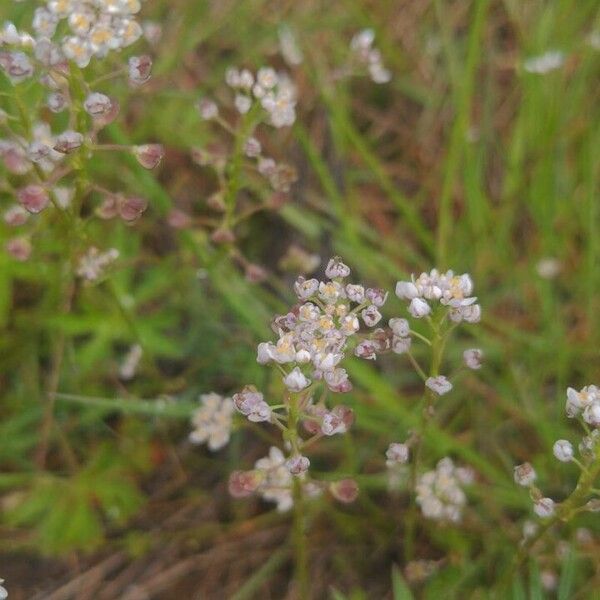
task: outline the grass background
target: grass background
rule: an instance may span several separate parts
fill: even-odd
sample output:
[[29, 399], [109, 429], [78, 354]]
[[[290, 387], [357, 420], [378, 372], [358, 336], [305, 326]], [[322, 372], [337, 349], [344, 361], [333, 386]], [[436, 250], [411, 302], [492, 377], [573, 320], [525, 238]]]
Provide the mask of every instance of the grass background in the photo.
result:
[[[268, 446], [252, 432], [240, 431], [227, 449], [214, 456], [186, 444], [188, 415], [198, 393], [213, 390], [229, 394], [248, 381], [269, 389], [269, 375], [254, 363], [255, 343], [269, 337], [270, 316], [293, 302], [289, 275], [277, 263], [292, 242], [326, 257], [340, 253], [361, 280], [391, 289], [398, 279], [433, 266], [471, 272], [484, 313], [482, 325], [463, 328], [451, 347], [449, 361], [457, 364], [463, 349], [479, 344], [488, 356], [483, 371], [465, 376], [444, 404], [441, 428], [430, 431], [424, 451], [430, 465], [447, 453], [478, 471], [465, 523], [454, 529], [421, 522], [415, 556], [439, 562], [435, 574], [411, 590], [420, 598], [489, 598], [518, 543], [523, 520], [532, 516], [527, 493], [512, 484], [512, 465], [529, 459], [536, 467], [543, 490], [557, 500], [567, 495], [577, 479], [575, 469], [555, 462], [550, 450], [556, 438], [578, 439], [564, 415], [565, 387], [598, 383], [600, 335], [599, 77], [600, 53], [588, 43], [589, 34], [600, 29], [599, 5], [593, 0], [366, 1], [306, 2], [147, 0], [142, 14], [162, 24], [164, 38], [154, 50], [154, 80], [138, 93], [112, 82], [109, 90], [123, 104], [122, 116], [105, 134], [117, 143], [158, 141], [168, 148], [159, 173], [144, 172], [134, 161], [103, 155], [88, 166], [89, 173], [113, 187], [147, 196], [151, 207], [134, 229], [114, 223], [89, 223], [89, 234], [100, 245], [118, 247], [124, 260], [103, 285], [76, 289], [72, 306], [65, 308], [62, 258], [69, 254], [59, 220], [47, 214], [32, 260], [21, 265], [0, 254], [0, 486], [2, 509], [0, 571], [15, 598], [143, 598], [292, 597], [286, 520], [257, 503], [230, 501], [224, 483], [230, 469], [249, 466]], [[314, 593], [316, 598], [405, 598], [406, 559], [402, 545], [407, 497], [386, 492], [381, 456], [390, 441], [403, 438], [416, 420], [417, 380], [400, 357], [373, 365], [355, 361], [350, 368], [356, 387], [349, 400], [358, 415], [352, 436], [323, 444], [317, 459], [325, 474], [357, 474], [364, 492], [356, 505], [345, 509], [325, 502], [315, 505], [310, 536]], [[290, 131], [261, 130], [263, 145], [299, 170], [291, 201], [278, 212], [258, 215], [239, 229], [240, 249], [271, 272], [265, 285], [250, 284], [200, 225], [178, 234], [165, 224], [166, 213], [175, 206], [203, 216], [215, 180], [189, 159], [189, 150], [215, 142], [215, 130], [199, 120], [194, 104], [201, 94], [226, 99], [222, 75], [228, 66], [282, 65], [276, 33], [283, 24], [295, 33], [305, 60], [291, 72], [299, 91], [299, 119]], [[585, 546], [576, 542], [576, 527], [586, 526], [597, 536], [597, 518], [584, 515], [552, 534], [508, 593], [515, 598], [544, 598], [539, 572], [556, 571], [560, 587], [548, 597], [592, 599], [600, 581], [597, 537]], [[345, 60], [353, 33], [371, 26], [393, 81], [379, 87], [363, 76], [334, 82], [331, 75]], [[57, 401], [48, 465], [41, 471], [34, 460], [41, 424], [53, 376], [59, 391], [79, 397]], [[543, 76], [524, 72], [522, 61], [551, 49], [565, 52], [565, 66]], [[127, 346], [138, 341], [145, 350], [139, 375], [127, 386], [115, 374]], [[32, 2], [3, 4], [0, 17], [27, 25]], [[562, 267], [555, 279], [540, 278], [536, 266], [545, 256], [557, 259]], [[384, 309], [386, 317], [401, 315], [401, 303], [392, 297]], [[62, 344], [65, 356], [56, 369], [53, 360]]]

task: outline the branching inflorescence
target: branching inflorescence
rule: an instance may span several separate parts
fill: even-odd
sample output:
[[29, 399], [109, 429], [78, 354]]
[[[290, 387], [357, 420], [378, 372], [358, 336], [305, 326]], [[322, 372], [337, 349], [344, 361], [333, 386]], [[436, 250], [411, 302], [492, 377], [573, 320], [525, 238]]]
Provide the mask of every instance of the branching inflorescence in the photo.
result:
[[558, 439], [553, 446], [553, 453], [556, 459], [565, 463], [574, 463], [580, 471], [578, 482], [573, 492], [561, 503], [556, 502], [551, 498], [545, 496], [535, 484], [537, 476], [533, 466], [527, 462], [514, 468], [514, 479], [517, 484], [529, 488], [535, 514], [542, 518], [553, 518], [567, 521], [580, 511], [600, 511], [600, 491], [594, 487], [600, 474], [600, 388], [594, 385], [589, 385], [578, 391], [573, 388], [568, 388], [565, 410], [568, 418], [577, 419], [582, 427], [584, 434], [578, 445], [579, 455], [578, 460], [573, 444], [567, 439]]
[[143, 85], [150, 77], [152, 61], [149, 56], [132, 56], [125, 65], [89, 83], [85, 72], [111, 53], [129, 47], [143, 35], [143, 28], [135, 17], [141, 6], [138, 0], [49, 0], [34, 12], [31, 33], [22, 32], [9, 22], [0, 33], [0, 66], [12, 84], [12, 92], [6, 95], [6, 110], [0, 109], [0, 125], [5, 135], [0, 141], [0, 153], [7, 175], [1, 182], [4, 191], [17, 201], [4, 212], [4, 222], [11, 227], [28, 226], [27, 232], [8, 241], [6, 249], [16, 260], [27, 260], [33, 249], [32, 241], [39, 229], [36, 216], [52, 206], [67, 227], [71, 253], [80, 257], [72, 270], [87, 281], [97, 280], [118, 255], [115, 249], [101, 251], [89, 243], [83, 217], [84, 204], [93, 199], [94, 214], [103, 219], [119, 218], [126, 223], [134, 223], [147, 208], [147, 199], [108, 190], [91, 176], [89, 165], [99, 153], [118, 151], [131, 153], [144, 168], [151, 169], [158, 165], [164, 153], [161, 145], [151, 144], [126, 146], [102, 143], [99, 138], [102, 131], [117, 118], [120, 109], [118, 101], [95, 88], [100, 82], [123, 75], [133, 88]]

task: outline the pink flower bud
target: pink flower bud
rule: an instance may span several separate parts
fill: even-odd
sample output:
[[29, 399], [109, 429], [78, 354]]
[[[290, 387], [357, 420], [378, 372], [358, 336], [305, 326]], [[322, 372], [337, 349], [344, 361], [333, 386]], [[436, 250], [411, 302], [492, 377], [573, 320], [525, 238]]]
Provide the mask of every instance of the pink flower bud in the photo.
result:
[[13, 205], [5, 211], [4, 216], [4, 220], [7, 225], [14, 227], [22, 225], [28, 220], [29, 214], [22, 206], [18, 205]]
[[234, 233], [230, 230], [226, 229], [216, 229], [211, 236], [212, 241], [217, 244], [223, 244], [232, 243], [235, 241], [235, 237]]
[[17, 195], [19, 201], [24, 208], [31, 213], [36, 214], [42, 211], [49, 204], [49, 196], [46, 190], [42, 187], [36, 184], [32, 184], [20, 190]]
[[108, 113], [112, 107], [112, 102], [110, 98], [104, 94], [96, 92], [89, 94], [84, 102], [84, 108], [87, 113], [94, 117], [102, 116]]
[[131, 222], [135, 221], [141, 216], [148, 206], [148, 202], [144, 198], [138, 197], [130, 197], [122, 199], [119, 208], [119, 214], [124, 221]]
[[290, 458], [286, 461], [285, 465], [289, 472], [293, 475], [299, 475], [306, 472], [310, 466], [310, 462], [308, 458], [302, 455], [298, 455]]
[[164, 149], [162, 145], [158, 144], [148, 144], [134, 147], [133, 151], [140, 165], [147, 169], [154, 169], [160, 162], [164, 156]]
[[169, 212], [167, 217], [167, 221], [170, 226], [176, 229], [184, 229], [189, 228], [192, 222], [190, 216], [184, 212], [178, 209], [174, 209]]
[[261, 479], [260, 473], [256, 471], [235, 471], [230, 474], [228, 485], [229, 492], [233, 497], [238, 498], [247, 497], [253, 494], [259, 486]]
[[119, 208], [117, 198], [114, 196], [107, 196], [103, 201], [100, 206], [96, 208], [96, 213], [100, 218], [105, 219], [111, 219], [115, 217], [119, 214]]
[[72, 130], [68, 130], [56, 137], [54, 149], [58, 152], [66, 154], [72, 152], [82, 146], [84, 139], [83, 135], [80, 133]]
[[63, 111], [67, 106], [67, 99], [62, 93], [58, 92], [53, 92], [48, 96], [47, 101], [47, 105], [50, 110], [54, 113], [59, 113]]
[[329, 484], [329, 490], [333, 497], [343, 503], [351, 503], [355, 501], [358, 496], [359, 490], [358, 485], [354, 479], [343, 479]]
[[252, 283], [258, 283], [264, 281], [268, 275], [266, 270], [260, 266], [252, 263], [245, 266], [245, 276], [248, 281]]
[[28, 239], [22, 237], [10, 239], [6, 243], [6, 250], [12, 257], [18, 261], [22, 262], [26, 261], [30, 257], [32, 249], [31, 244]]
[[129, 80], [132, 85], [137, 86], [143, 85], [145, 83], [150, 79], [152, 66], [152, 60], [150, 56], [146, 55], [142, 55], [140, 56], [134, 56], [130, 58], [128, 63], [129, 69]]

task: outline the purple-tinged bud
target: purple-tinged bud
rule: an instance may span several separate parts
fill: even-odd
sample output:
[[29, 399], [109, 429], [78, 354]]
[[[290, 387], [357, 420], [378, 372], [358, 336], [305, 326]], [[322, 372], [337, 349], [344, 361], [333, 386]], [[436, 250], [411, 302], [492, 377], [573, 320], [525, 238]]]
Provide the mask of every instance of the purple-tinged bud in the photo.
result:
[[128, 63], [129, 71], [129, 81], [132, 86], [140, 86], [147, 82], [150, 79], [152, 67], [152, 60], [150, 56], [146, 55], [142, 55], [140, 56], [134, 56], [130, 58]]
[[28, 158], [33, 162], [37, 163], [42, 161], [49, 156], [51, 151], [51, 147], [44, 143], [39, 141], [33, 141], [29, 146], [27, 152]]
[[50, 200], [47, 191], [42, 187], [35, 184], [31, 184], [18, 191], [17, 196], [20, 203], [30, 213], [36, 214], [45, 209]]
[[534, 469], [530, 463], [526, 462], [514, 468], [514, 479], [517, 484], [524, 487], [527, 487], [534, 483], [536, 477], [536, 473]]
[[260, 484], [262, 477], [259, 471], [235, 471], [230, 474], [228, 485], [229, 494], [236, 498], [248, 497], [254, 493]]
[[400, 464], [404, 464], [408, 463], [410, 452], [408, 444], [395, 442], [390, 444], [386, 452], [386, 466], [391, 467]]
[[361, 315], [365, 324], [369, 327], [374, 327], [381, 320], [382, 316], [378, 310], [376, 305], [372, 304], [366, 308], [361, 312]]
[[107, 196], [103, 201], [96, 209], [96, 213], [100, 218], [105, 220], [115, 218], [119, 213], [119, 207], [117, 199], [115, 196]]
[[373, 341], [369, 340], [364, 340], [357, 345], [354, 351], [354, 353], [357, 357], [369, 360], [375, 360], [377, 357], [377, 346]]
[[55, 141], [54, 150], [61, 153], [68, 154], [81, 147], [84, 141], [84, 136], [80, 133], [72, 130], [68, 130], [57, 136]]
[[285, 465], [289, 472], [293, 475], [299, 475], [305, 473], [308, 469], [310, 465], [310, 460], [306, 457], [301, 455], [293, 456], [286, 461]]
[[263, 281], [267, 278], [268, 274], [266, 270], [262, 267], [253, 263], [250, 263], [245, 266], [245, 276], [246, 280], [252, 283], [259, 283]]
[[244, 147], [244, 152], [248, 158], [255, 158], [261, 155], [262, 148], [261, 144], [259, 140], [253, 137], [251, 137], [246, 140]]
[[336, 256], [336, 257], [331, 258], [325, 270], [325, 276], [331, 279], [338, 278], [344, 278], [349, 276], [351, 271], [349, 267], [343, 263], [340, 257]]
[[147, 169], [154, 169], [161, 161], [164, 156], [164, 147], [159, 144], [145, 144], [147, 145], [135, 146], [133, 151], [140, 165]]
[[207, 98], [203, 98], [198, 101], [196, 106], [199, 112], [200, 116], [203, 120], [210, 120], [214, 119], [218, 116], [219, 112], [217, 104], [213, 101]]
[[392, 341], [392, 349], [394, 353], [399, 354], [403, 354], [409, 351], [413, 340], [409, 337], [399, 337], [394, 335]]
[[169, 213], [167, 217], [167, 221], [170, 226], [176, 229], [186, 229], [190, 227], [192, 223], [191, 217], [186, 213], [178, 209], [172, 209]]
[[12, 227], [16, 227], [22, 225], [27, 221], [29, 217], [29, 212], [19, 205], [13, 205], [6, 210], [3, 216], [4, 220], [6, 224]]
[[463, 357], [465, 365], [470, 369], [476, 370], [481, 368], [483, 360], [483, 351], [480, 349], [468, 349], [463, 352]]
[[110, 112], [112, 106], [112, 102], [110, 98], [104, 94], [96, 92], [89, 94], [84, 102], [84, 108], [87, 113], [93, 117], [97, 117], [105, 115]]
[[380, 307], [384, 305], [387, 299], [388, 294], [385, 290], [378, 288], [368, 288], [365, 293], [367, 299], [370, 300], [373, 305]]
[[133, 222], [140, 218], [144, 211], [147, 209], [148, 203], [144, 198], [138, 197], [128, 197], [121, 200], [119, 208], [119, 213], [122, 219], [127, 222]]
[[408, 337], [410, 334], [410, 328], [409, 324], [407, 320], [403, 318], [393, 318], [389, 320], [389, 325], [395, 335], [401, 337]]
[[67, 106], [67, 100], [65, 96], [60, 92], [52, 92], [47, 99], [47, 105], [50, 110], [54, 113], [59, 113], [65, 110]]
[[234, 234], [231, 230], [222, 228], [214, 231], [212, 235], [211, 234], [211, 239], [214, 243], [219, 244], [224, 244], [233, 243], [236, 239]]
[[536, 515], [542, 518], [546, 518], [552, 516], [555, 511], [555, 502], [550, 498], [541, 498], [534, 502], [534, 511]]
[[16, 260], [22, 262], [27, 261], [31, 254], [32, 248], [31, 244], [27, 238], [21, 237], [13, 238], [7, 241], [5, 247], [7, 252]]
[[334, 498], [343, 503], [351, 503], [355, 501], [358, 496], [359, 488], [355, 480], [351, 479], [343, 479], [329, 484], [329, 490]]

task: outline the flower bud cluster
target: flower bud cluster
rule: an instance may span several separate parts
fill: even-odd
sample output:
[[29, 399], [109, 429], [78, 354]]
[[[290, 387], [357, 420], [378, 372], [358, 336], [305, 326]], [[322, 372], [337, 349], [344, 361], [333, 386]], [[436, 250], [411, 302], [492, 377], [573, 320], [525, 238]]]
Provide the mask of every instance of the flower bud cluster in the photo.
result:
[[387, 294], [380, 290], [348, 283], [344, 280], [350, 275], [350, 269], [337, 257], [330, 260], [325, 271], [326, 280], [299, 278], [293, 286], [300, 303], [292, 311], [275, 319], [271, 325], [280, 338], [275, 342], [259, 343], [257, 360], [261, 364], [277, 363], [285, 370], [284, 382], [290, 391], [298, 392], [308, 387], [313, 380], [323, 381], [331, 392], [346, 392], [353, 389], [347, 373], [340, 365], [346, 354], [350, 341], [359, 331], [362, 324], [368, 328], [376, 327], [382, 317], [378, 309], [386, 302]]
[[399, 281], [396, 286], [396, 295], [401, 299], [409, 301], [408, 310], [412, 317], [419, 319], [429, 316], [438, 305], [447, 308], [449, 318], [456, 323], [463, 321], [474, 323], [479, 322], [481, 317], [481, 309], [476, 297], [472, 296], [473, 288], [473, 282], [469, 274], [456, 275], [450, 270], [445, 273], [441, 273], [434, 269], [427, 273], [423, 273], [416, 278], [413, 276], [410, 281]]
[[194, 429], [189, 436], [190, 441], [195, 444], [206, 444], [211, 451], [217, 451], [226, 445], [229, 441], [232, 428], [234, 408], [233, 400], [214, 393], [200, 395], [201, 406], [194, 411], [191, 420], [192, 425]]
[[[257, 361], [261, 364], [275, 366], [284, 387], [283, 403], [271, 406], [254, 386], [248, 386], [232, 397], [235, 408], [250, 421], [273, 423], [281, 429], [289, 455], [285, 456], [280, 450], [272, 448], [269, 458], [258, 462], [251, 477], [247, 472], [236, 472], [230, 481], [230, 488], [235, 496], [256, 492], [264, 498], [277, 502], [279, 510], [285, 510], [292, 504], [293, 477], [301, 477], [303, 489], [312, 486], [319, 490], [324, 486], [308, 478], [309, 458], [302, 453], [305, 445], [326, 437], [347, 432], [354, 420], [353, 410], [339, 403], [329, 410], [325, 402], [326, 393], [344, 393], [353, 389], [347, 373], [341, 364], [346, 355], [352, 337], [356, 335], [362, 324], [373, 327], [381, 317], [376, 309], [385, 303], [385, 294], [379, 290], [366, 289], [361, 286], [345, 283], [351, 271], [337, 256], [329, 261], [325, 270], [326, 280], [299, 278], [293, 287], [300, 302], [291, 312], [273, 319], [272, 328], [278, 335], [277, 342], [263, 342], [258, 345]], [[329, 486], [330, 493], [341, 502], [351, 502], [359, 492], [356, 483], [350, 480], [342, 480]], [[322, 388], [319, 402], [313, 402], [313, 392], [318, 385]], [[303, 438], [302, 433], [311, 435], [307, 441]]]
[[[82, 165], [101, 151], [130, 151], [144, 168], [157, 167], [164, 153], [161, 145], [121, 146], [99, 144], [98, 139], [99, 132], [116, 119], [119, 112], [119, 103], [103, 91], [94, 89], [86, 82], [86, 72], [72, 67], [72, 62], [82, 69], [88, 65], [92, 57], [103, 58], [112, 50], [120, 50], [133, 44], [142, 34], [142, 28], [134, 18], [142, 6], [140, 0], [48, 0], [35, 10], [30, 33], [18, 31], [12, 23], [6, 23], [0, 33], [0, 66], [15, 86], [27, 79], [42, 88], [31, 106], [23, 107], [22, 101], [7, 93], [7, 104], [11, 113], [4, 121], [5, 138], [0, 138], [0, 160], [8, 173], [16, 204], [8, 208], [4, 216], [5, 223], [11, 227], [24, 227], [28, 221], [27, 231], [7, 242], [6, 249], [16, 260], [27, 260], [33, 248], [30, 238], [41, 229], [36, 221], [41, 217], [28, 219], [19, 209], [36, 216], [53, 206], [55, 210], [70, 213], [63, 219], [76, 221], [85, 202], [99, 192], [105, 200], [95, 213], [103, 218], [120, 217], [126, 224], [136, 221], [147, 207], [146, 199], [115, 194], [86, 179], [81, 181]], [[149, 56], [133, 56], [128, 63], [129, 80], [132, 85], [140, 85], [149, 79], [152, 63]], [[94, 279], [111, 255], [94, 250], [90, 259], [84, 258], [80, 271], [84, 279]], [[76, 202], [71, 202], [76, 188], [78, 196]], [[52, 115], [64, 112], [69, 113], [56, 118]], [[86, 235], [80, 232], [82, 240]]]
[[462, 518], [462, 512], [466, 502], [466, 497], [463, 487], [472, 483], [474, 476], [470, 468], [456, 467], [451, 459], [447, 457], [438, 462], [435, 470], [429, 471], [419, 477], [416, 487], [416, 501], [425, 517], [430, 519], [442, 521], [459, 522]]
[[373, 29], [364, 29], [355, 35], [352, 39], [350, 45], [354, 60], [362, 67], [367, 69], [369, 75], [374, 83], [381, 84], [391, 82], [391, 72], [384, 66], [380, 51], [373, 46], [375, 35]]
[[279, 73], [270, 67], [262, 67], [255, 74], [247, 69], [239, 69], [232, 67], [226, 71], [226, 82], [236, 93], [234, 103], [236, 110], [241, 114], [247, 114], [257, 102], [266, 111], [268, 118], [268, 122], [276, 128], [287, 127], [292, 125], [297, 117], [295, 108], [297, 97], [296, 88], [285, 73]]
[[[567, 510], [567, 506], [572, 510], [583, 509], [592, 511], [596, 510], [597, 499], [592, 499], [582, 506], [576, 505], [591, 495], [598, 493], [592, 488], [593, 478], [588, 481], [591, 472], [600, 473], [600, 388], [594, 385], [588, 385], [578, 391], [571, 387], [567, 388], [565, 411], [568, 418], [578, 418], [583, 422], [585, 433], [578, 446], [580, 458], [576, 458], [574, 445], [568, 439], [560, 439], [555, 442], [552, 449], [553, 455], [558, 461], [566, 463], [574, 463], [582, 472], [580, 481], [576, 487], [578, 496], [574, 501], [569, 497], [559, 506], [563, 506], [563, 513]], [[536, 474], [532, 466], [528, 462], [516, 467], [514, 473], [515, 482], [520, 485], [529, 488], [535, 514], [541, 517], [549, 517], [553, 515], [557, 506], [555, 502], [550, 498], [543, 497], [542, 492], [534, 485]]]

